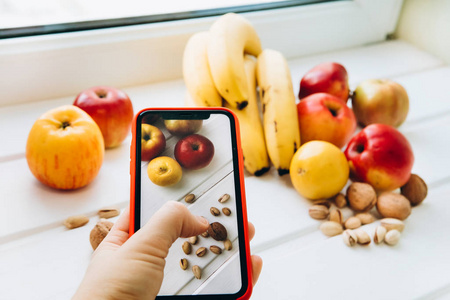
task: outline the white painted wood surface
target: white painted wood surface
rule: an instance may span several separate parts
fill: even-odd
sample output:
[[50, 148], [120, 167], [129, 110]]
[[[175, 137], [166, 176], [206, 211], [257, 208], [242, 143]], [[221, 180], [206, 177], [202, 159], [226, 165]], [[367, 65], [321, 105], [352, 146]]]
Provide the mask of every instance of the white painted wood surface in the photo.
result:
[[[245, 176], [249, 219], [256, 225], [256, 235], [251, 244], [253, 252], [263, 256], [264, 266], [260, 281], [254, 289], [253, 299], [362, 299], [423, 299], [448, 298], [450, 291], [450, 223], [448, 216], [450, 212], [450, 160], [447, 155], [450, 144], [450, 99], [448, 87], [450, 68], [434, 57], [403, 42], [396, 41], [292, 60], [290, 65], [296, 91], [299, 80], [306, 71], [319, 62], [334, 60], [347, 66], [353, 89], [362, 80], [372, 78], [391, 78], [404, 85], [410, 96], [411, 108], [407, 121], [400, 129], [411, 142], [415, 155], [414, 171], [423, 177], [429, 185], [429, 196], [423, 204], [414, 208], [400, 242], [396, 247], [389, 247], [385, 245], [349, 248], [344, 245], [340, 237], [327, 238], [318, 231], [319, 222], [308, 218], [309, 203], [295, 192], [287, 176], [279, 178], [274, 171], [260, 178]], [[127, 205], [129, 189], [129, 139], [117, 149], [107, 151], [105, 162], [96, 180], [88, 187], [78, 191], [61, 193], [47, 188], [37, 182], [28, 170], [24, 156], [26, 137], [35, 119], [49, 108], [73, 102], [71, 97], [36, 103], [0, 108], [0, 140], [4, 141], [0, 147], [0, 299], [68, 299], [75, 291], [83, 275], [92, 252], [89, 242], [89, 232], [98, 218], [94, 212], [105, 205], [115, 204], [123, 208]], [[182, 106], [184, 99], [184, 88], [181, 80], [127, 89], [136, 110], [150, 106]], [[61, 224], [67, 216], [86, 212], [92, 219], [86, 226], [73, 230], [66, 230]], [[371, 233], [376, 223], [364, 226]], [[223, 279], [215, 277], [210, 281]]]

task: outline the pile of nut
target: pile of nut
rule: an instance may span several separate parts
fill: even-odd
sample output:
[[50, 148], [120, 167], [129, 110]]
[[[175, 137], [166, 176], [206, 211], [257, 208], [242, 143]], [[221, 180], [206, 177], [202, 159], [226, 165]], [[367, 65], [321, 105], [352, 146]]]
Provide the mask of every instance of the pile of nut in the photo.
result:
[[[378, 244], [384, 241], [387, 245], [395, 245], [399, 240], [404, 227], [403, 221], [410, 215], [412, 206], [417, 206], [427, 197], [427, 185], [417, 174], [412, 174], [409, 180], [401, 189], [401, 193], [387, 192], [382, 192], [379, 196], [370, 184], [357, 182], [352, 183], [348, 188], [345, 195], [341, 193], [335, 196], [332, 200], [337, 208], [330, 210], [331, 204], [329, 200], [317, 200], [309, 210], [309, 215], [316, 220], [327, 220], [319, 226], [322, 233], [330, 237], [342, 234], [345, 243], [349, 246], [354, 246], [355, 244], [368, 245], [371, 241], [369, 234], [360, 228], [363, 225], [371, 223], [376, 220], [375, 216], [369, 212], [375, 205], [379, 215], [383, 218], [380, 225], [375, 230], [373, 238], [374, 242]], [[344, 221], [341, 209], [348, 206], [356, 213]]]
[[[210, 237], [217, 241], [222, 241], [224, 250], [228, 251], [232, 249], [232, 242], [227, 238], [228, 234], [226, 229], [221, 223], [217, 222], [213, 222], [205, 232], [200, 235], [204, 238]], [[198, 243], [198, 236], [193, 236], [188, 238], [189, 239], [182, 244], [182, 251], [187, 255], [191, 255], [193, 246]], [[202, 271], [198, 265], [194, 265], [192, 268], [192, 271], [196, 279], [201, 279]], [[223, 250], [219, 246], [215, 245], [211, 245], [209, 248], [211, 252], [217, 255], [221, 254]], [[207, 247], [199, 247], [195, 252], [198, 257], [202, 257], [206, 255], [207, 251]], [[182, 258], [179, 263], [182, 270], [186, 270], [189, 266], [189, 262], [186, 258]], [[195, 202], [196, 198], [194, 194], [188, 194], [185, 198], [185, 202], [190, 203]], [[230, 194], [225, 194], [218, 199], [218, 203], [223, 203], [227, 202], [230, 198]], [[213, 216], [217, 217], [221, 214], [219, 209], [215, 207], [211, 207], [210, 212]], [[231, 210], [227, 207], [223, 207], [222, 210], [223, 214], [227, 216], [231, 216]]]

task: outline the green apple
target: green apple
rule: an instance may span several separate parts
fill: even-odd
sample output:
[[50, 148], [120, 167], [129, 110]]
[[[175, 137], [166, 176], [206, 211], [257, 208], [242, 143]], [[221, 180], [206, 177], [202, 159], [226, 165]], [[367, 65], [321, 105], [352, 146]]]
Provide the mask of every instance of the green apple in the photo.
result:
[[370, 79], [372, 80], [367, 80], [358, 85], [352, 96], [352, 106], [356, 117], [358, 121], [362, 126], [366, 126], [377, 123], [380, 124], [384, 124], [396, 127], [400, 126], [406, 118], [409, 110], [409, 99], [406, 90], [399, 84], [393, 81], [386, 79]]

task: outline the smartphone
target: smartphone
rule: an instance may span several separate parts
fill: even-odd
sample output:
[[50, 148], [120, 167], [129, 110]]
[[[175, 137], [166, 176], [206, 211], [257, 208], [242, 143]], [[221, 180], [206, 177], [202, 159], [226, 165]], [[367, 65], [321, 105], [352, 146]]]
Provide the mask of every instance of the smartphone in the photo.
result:
[[[163, 282], [158, 297], [171, 298], [238, 299], [249, 299], [252, 287], [250, 257], [243, 173], [243, 160], [240, 142], [238, 120], [230, 110], [223, 108], [151, 108], [140, 111], [135, 117], [132, 130], [133, 134], [131, 150], [131, 207], [130, 234], [138, 231], [166, 201], [174, 200], [183, 204], [195, 215], [204, 216], [211, 224], [207, 232], [197, 236], [195, 243], [187, 238], [179, 238], [171, 247], [167, 256]], [[186, 254], [182, 247], [188, 241], [192, 249], [190, 254]], [[203, 256], [195, 254], [197, 251], [205, 252]], [[184, 259], [183, 263], [187, 268], [183, 269], [180, 262]]]

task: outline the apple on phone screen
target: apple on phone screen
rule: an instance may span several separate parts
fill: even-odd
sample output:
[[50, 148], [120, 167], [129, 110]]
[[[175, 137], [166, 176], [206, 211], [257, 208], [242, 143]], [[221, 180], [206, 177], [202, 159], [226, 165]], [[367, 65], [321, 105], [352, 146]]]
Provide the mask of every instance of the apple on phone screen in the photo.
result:
[[162, 205], [168, 201], [178, 201], [187, 207], [193, 214], [205, 217], [211, 225], [207, 232], [194, 239], [180, 238], [173, 244], [166, 259], [163, 282], [158, 296], [179, 298], [236, 299], [248, 299], [251, 293], [250, 259], [243, 179], [242, 156], [237, 128], [236, 118], [232, 112], [224, 108], [174, 109], [145, 109], [136, 115], [133, 125], [133, 136], [131, 162], [131, 213], [130, 232], [134, 233], [141, 228]]

